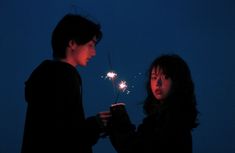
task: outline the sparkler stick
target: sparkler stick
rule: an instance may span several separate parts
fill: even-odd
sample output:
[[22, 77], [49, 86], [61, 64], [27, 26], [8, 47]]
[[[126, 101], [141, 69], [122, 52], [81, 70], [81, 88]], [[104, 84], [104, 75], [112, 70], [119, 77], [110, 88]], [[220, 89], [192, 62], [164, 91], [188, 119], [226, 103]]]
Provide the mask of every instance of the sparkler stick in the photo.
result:
[[111, 55], [109, 51], [108, 54], [108, 58], [109, 66], [111, 70], [111, 71], [108, 72], [106, 76], [106, 78], [110, 78], [108, 79], [112, 81], [112, 82], [114, 97], [117, 93], [117, 91], [115, 85], [116, 84], [115, 80], [117, 76], [117, 72], [116, 74], [113, 70], [111, 59]]
[[120, 91], [124, 92], [127, 88], [127, 86], [126, 81], [122, 80], [119, 84], [119, 88], [118, 86], [119, 90], [116, 97], [115, 103], [119, 102], [118, 101], [119, 95], [120, 95]]
[[[125, 92], [127, 88], [127, 84], [125, 80], [120, 81], [120, 84], [119, 82], [118, 87], [116, 87], [117, 83], [116, 85], [117, 72], [116, 74], [114, 70], [113, 72], [112, 66], [110, 52], [108, 54], [108, 59], [109, 65], [111, 69], [112, 70], [107, 73], [105, 78], [107, 78], [112, 81], [113, 88], [115, 99], [114, 103], [117, 103], [120, 95], [121, 90], [123, 92]], [[131, 91], [127, 90], [127, 94], [129, 94], [129, 92]]]
[[116, 104], [118, 102], [120, 91], [118, 91], [114, 104]]

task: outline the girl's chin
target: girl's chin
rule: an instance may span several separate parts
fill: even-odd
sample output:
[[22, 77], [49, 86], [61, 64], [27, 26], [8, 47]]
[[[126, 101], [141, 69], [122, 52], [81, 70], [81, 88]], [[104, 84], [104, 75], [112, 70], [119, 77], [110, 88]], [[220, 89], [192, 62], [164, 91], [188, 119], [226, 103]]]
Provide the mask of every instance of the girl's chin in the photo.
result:
[[155, 97], [158, 101], [162, 101], [163, 99], [164, 98], [160, 95], [155, 95]]

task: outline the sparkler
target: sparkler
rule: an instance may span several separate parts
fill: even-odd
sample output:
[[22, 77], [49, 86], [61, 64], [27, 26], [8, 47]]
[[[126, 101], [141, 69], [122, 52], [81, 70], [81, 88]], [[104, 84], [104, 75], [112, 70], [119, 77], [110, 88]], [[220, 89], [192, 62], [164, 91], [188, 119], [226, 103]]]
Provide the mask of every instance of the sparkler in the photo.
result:
[[111, 69], [111, 71], [107, 72], [106, 77], [105, 75], [105, 79], [108, 79], [112, 81], [113, 88], [114, 92], [114, 94], [116, 97], [115, 103], [117, 103], [119, 97], [120, 91], [125, 92], [126, 88], [127, 90], [127, 85], [126, 81], [122, 80], [118, 85], [118, 92], [117, 89], [116, 85], [117, 87], [116, 80], [118, 75], [117, 74], [115, 71], [112, 71], [112, 67], [111, 58], [110, 51], [108, 54], [108, 59], [109, 65]]
[[119, 89], [123, 91], [124, 93], [125, 89], [126, 91], [127, 85], [126, 81], [122, 80], [119, 84]]
[[127, 91], [127, 93], [128, 95], [130, 91], [127, 90], [127, 82], [125, 80], [121, 80], [118, 85], [116, 83], [117, 75], [118, 77], [117, 73], [114, 72], [114, 71], [110, 71], [106, 73], [105, 79], [108, 79], [112, 81], [112, 83], [114, 90], [114, 94], [116, 97], [115, 103], [117, 103], [121, 90], [123, 92]]
[[127, 88], [128, 87], [126, 81], [122, 80], [118, 85], [118, 88], [119, 90], [117, 94], [116, 99], [114, 103], [117, 103], [118, 102], [119, 94], [120, 96], [120, 91], [125, 92], [125, 91]]
[[108, 78], [110, 80], [114, 80], [117, 75], [118, 74], [113, 71], [111, 71], [107, 73], [105, 78]]
[[[113, 88], [114, 92], [114, 96], [116, 97], [114, 103], [117, 103], [121, 92], [128, 94], [130, 93], [130, 89], [129, 91], [128, 88], [127, 81], [123, 80], [121, 80], [117, 85], [117, 80], [119, 76], [114, 70], [113, 72], [112, 66], [110, 52], [108, 54], [108, 59], [109, 65], [111, 70], [108, 72], [107, 72], [105, 77], [102, 76], [102, 78], [109, 79], [111, 81], [112, 81]], [[131, 82], [137, 79], [138, 77], [139, 76], [143, 74], [139, 72], [139, 73], [134, 76], [131, 80]], [[131, 88], [134, 88], [134, 85], [132, 85]]]
[[114, 95], [116, 95], [115, 82], [116, 76], [117, 78], [117, 73], [114, 72], [114, 71], [110, 71], [106, 74], [105, 78], [107, 79], [107, 78], [112, 81], [113, 89]]
[[110, 71], [108, 72], [107, 72], [105, 77], [103, 76], [101, 77], [107, 79], [111, 81], [112, 81], [112, 83], [114, 91], [114, 95], [115, 99], [114, 104], [117, 103], [121, 92], [123, 93], [130, 94], [130, 92], [131, 92], [129, 88], [133, 89], [134, 88], [136, 87], [132, 84], [136, 82], [136, 78], [137, 79], [143, 75], [141, 74], [143, 73], [139, 72], [129, 79], [129, 81], [132, 83], [128, 85], [126, 80], [122, 80], [117, 84], [118, 77], [119, 75], [114, 71]]

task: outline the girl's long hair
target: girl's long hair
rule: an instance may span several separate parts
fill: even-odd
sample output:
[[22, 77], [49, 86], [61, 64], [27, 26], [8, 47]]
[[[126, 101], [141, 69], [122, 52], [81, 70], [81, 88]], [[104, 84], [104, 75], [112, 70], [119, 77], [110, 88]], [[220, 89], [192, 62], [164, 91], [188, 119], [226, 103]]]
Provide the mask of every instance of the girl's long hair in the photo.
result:
[[168, 106], [169, 109], [173, 115], [178, 116], [179, 122], [180, 123], [187, 124], [190, 128], [194, 128], [197, 127], [198, 123], [197, 114], [198, 116], [198, 111], [196, 107], [196, 98], [194, 90], [194, 84], [192, 79], [190, 70], [188, 66], [184, 60], [180, 57], [177, 55], [173, 54], [171, 55], [163, 55], [155, 59], [152, 63], [148, 71], [148, 79], [146, 89], [147, 87], [147, 96], [144, 102], [144, 104], [143, 108], [146, 114], [149, 115], [156, 113], [160, 109], [162, 105], [154, 96], [151, 90], [150, 82], [151, 80], [151, 75], [152, 69], [159, 67], [167, 77], [171, 78], [172, 82], [172, 87], [170, 95], [168, 97], [163, 103]]

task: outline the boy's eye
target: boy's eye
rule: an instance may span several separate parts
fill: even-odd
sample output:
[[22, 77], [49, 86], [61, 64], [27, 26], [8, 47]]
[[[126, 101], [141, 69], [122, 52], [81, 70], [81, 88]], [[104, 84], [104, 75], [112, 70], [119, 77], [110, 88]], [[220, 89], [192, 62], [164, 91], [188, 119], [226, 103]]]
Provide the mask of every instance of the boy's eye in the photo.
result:
[[93, 48], [95, 47], [95, 44], [94, 43], [90, 43], [89, 46]]

